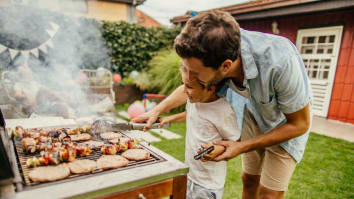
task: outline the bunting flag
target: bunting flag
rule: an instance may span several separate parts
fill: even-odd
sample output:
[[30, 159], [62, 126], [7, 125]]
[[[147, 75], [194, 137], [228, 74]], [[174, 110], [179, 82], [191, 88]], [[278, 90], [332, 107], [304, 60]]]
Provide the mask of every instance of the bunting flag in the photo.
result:
[[53, 37], [54, 36], [56, 32], [53, 30], [46, 30], [46, 32], [51, 36], [49, 37]]
[[48, 40], [46, 43], [47, 47], [53, 48], [53, 44], [52, 40]]
[[36, 57], [39, 58], [39, 53], [37, 48], [34, 49], [29, 52]]
[[[50, 22], [51, 29], [45, 31], [50, 35], [50, 39], [45, 42], [39, 46], [39, 47], [28, 50], [18, 50], [12, 49], [0, 44], [0, 53], [4, 52], [5, 50], [9, 50], [11, 59], [13, 60], [17, 55], [19, 52], [23, 56], [25, 60], [25, 64], [27, 64], [29, 56], [30, 53], [36, 57], [38, 58], [39, 56], [39, 50], [43, 51], [44, 53], [48, 53], [48, 49], [51, 48], [53, 48], [53, 43], [52, 39], [57, 32], [59, 28], [60, 27], [56, 24], [52, 22]], [[28, 3], [30, 1], [28, 0], [23, 0], [24, 3]]]
[[45, 53], [47, 53], [47, 48], [45, 44], [45, 43], [38, 47], [38, 49], [39, 49]]
[[7, 48], [4, 46], [0, 44], [0, 53], [4, 52]]
[[50, 22], [51, 25], [54, 31], [57, 32], [57, 31], [59, 28], [60, 27], [56, 24], [52, 22]]
[[19, 51], [8, 48], [8, 51], [9, 49], [11, 59], [14, 59], [15, 57], [18, 53], [18, 52]]

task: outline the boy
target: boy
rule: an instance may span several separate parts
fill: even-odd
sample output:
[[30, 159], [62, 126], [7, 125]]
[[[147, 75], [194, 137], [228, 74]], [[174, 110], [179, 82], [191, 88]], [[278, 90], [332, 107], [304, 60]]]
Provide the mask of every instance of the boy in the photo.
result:
[[181, 122], [186, 121], [187, 126], [185, 156], [185, 162], [190, 168], [188, 175], [187, 192], [187, 199], [221, 199], [223, 194], [223, 190], [226, 174], [226, 161], [215, 162], [211, 161], [206, 162], [205, 159], [212, 159], [224, 152], [225, 148], [220, 145], [214, 145], [214, 149], [210, 154], [204, 155], [202, 161], [198, 161], [193, 158], [196, 152], [200, 147], [218, 140], [230, 140], [235, 141], [239, 139], [241, 134], [236, 121], [236, 117], [231, 107], [227, 102], [225, 98], [219, 98], [215, 92], [216, 86], [205, 87], [196, 81], [188, 81], [185, 74], [181, 73], [184, 84], [184, 91], [188, 97], [186, 108], [186, 112], [166, 117], [160, 118], [161, 125], [168, 122]]

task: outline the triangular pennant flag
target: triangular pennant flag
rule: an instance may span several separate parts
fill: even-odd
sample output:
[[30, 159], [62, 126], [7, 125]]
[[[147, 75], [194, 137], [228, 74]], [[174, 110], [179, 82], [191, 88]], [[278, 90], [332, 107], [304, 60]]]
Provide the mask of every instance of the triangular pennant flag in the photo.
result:
[[4, 51], [8, 48], [0, 44], [0, 53], [4, 52]]
[[43, 44], [37, 48], [41, 50], [45, 53], [47, 53], [47, 48], [45, 44]]
[[51, 37], [53, 37], [55, 35], [56, 31], [54, 30], [46, 30], [47, 32], [50, 36]]
[[53, 43], [51, 39], [49, 39], [46, 43], [46, 45], [50, 47], [51, 48], [53, 48]]
[[21, 51], [21, 54], [24, 58], [24, 62], [27, 63], [28, 63], [29, 53], [29, 51]]
[[34, 49], [30, 51], [37, 59], [39, 57], [39, 53], [37, 48]]
[[15, 50], [9, 48], [10, 55], [11, 59], [15, 59], [13, 58], [19, 53], [17, 52], [19, 51]]
[[51, 25], [55, 32], [59, 29], [59, 27], [56, 23], [52, 22], [50, 22]]

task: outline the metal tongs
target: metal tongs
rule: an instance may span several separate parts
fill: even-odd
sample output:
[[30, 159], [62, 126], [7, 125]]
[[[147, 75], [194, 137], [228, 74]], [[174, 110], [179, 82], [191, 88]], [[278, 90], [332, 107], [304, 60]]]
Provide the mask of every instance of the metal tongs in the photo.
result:
[[[92, 130], [91, 130], [93, 134], [98, 134], [106, 131], [119, 130], [143, 130], [146, 125], [146, 123], [136, 123], [128, 122], [120, 123], [116, 123], [112, 121], [100, 119], [95, 121], [94, 120], [93, 125]], [[151, 129], [155, 129], [159, 128], [160, 124], [161, 123], [155, 123], [149, 128]], [[171, 126], [169, 125], [171, 124], [167, 123], [163, 125], [162, 128], [167, 128]]]

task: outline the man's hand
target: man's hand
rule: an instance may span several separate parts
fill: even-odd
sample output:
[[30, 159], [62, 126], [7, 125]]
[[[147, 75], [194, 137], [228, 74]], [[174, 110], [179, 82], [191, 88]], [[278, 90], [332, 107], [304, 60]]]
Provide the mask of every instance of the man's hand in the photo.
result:
[[158, 120], [160, 114], [156, 110], [155, 112], [153, 108], [152, 110], [149, 111], [136, 117], [131, 121], [135, 122], [140, 123], [146, 122], [146, 125], [143, 130], [146, 131]]
[[242, 142], [236, 141], [217, 141], [212, 144], [219, 146], [217, 145], [225, 147], [226, 149], [222, 154], [218, 156], [213, 159], [215, 161], [229, 160], [243, 153], [244, 151]]
[[[225, 151], [225, 147], [221, 145], [218, 145], [209, 144], [205, 145], [202, 145], [203, 148], [206, 149], [210, 147], [210, 146], [214, 146], [214, 150], [212, 151], [208, 154], [203, 155], [203, 157], [201, 159], [202, 162], [213, 161], [215, 157], [219, 156], [221, 154]], [[197, 152], [198, 153], [200, 153], [199, 149]]]

